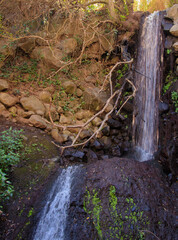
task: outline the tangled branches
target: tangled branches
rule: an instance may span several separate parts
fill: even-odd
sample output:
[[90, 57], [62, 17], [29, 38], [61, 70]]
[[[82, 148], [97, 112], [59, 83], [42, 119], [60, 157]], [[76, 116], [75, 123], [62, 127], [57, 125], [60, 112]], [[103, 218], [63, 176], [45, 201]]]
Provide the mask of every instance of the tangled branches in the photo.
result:
[[[55, 145], [61, 149], [61, 155], [65, 149], [73, 147], [85, 146], [89, 141], [95, 137], [97, 137], [98, 133], [102, 130], [109, 117], [117, 107], [118, 103], [126, 83], [128, 82], [132, 87], [133, 91], [133, 93], [127, 97], [122, 105], [117, 112], [118, 115], [125, 104], [126, 104], [129, 99], [135, 96], [136, 90], [136, 89], [133, 83], [127, 78], [125, 78], [125, 80], [121, 88], [113, 92], [112, 88], [111, 90], [111, 94], [102, 109], [89, 119], [86, 122], [86, 123], [79, 125], [71, 125], [65, 126], [57, 124], [54, 123], [51, 116], [50, 110], [49, 108], [49, 112], [50, 120], [53, 126], [61, 129], [65, 130], [68, 128], [78, 128], [80, 129], [77, 134], [75, 138], [71, 144], [66, 146], [60, 146], [56, 144], [53, 142]], [[109, 112], [105, 114], [104, 118], [101, 123], [97, 130], [86, 140], [84, 142], [78, 143], [77, 142], [79, 138], [82, 131], [83, 130], [97, 117], [103, 114], [109, 105], [115, 98], [115, 101], [113, 105], [113, 106]], [[131, 64], [133, 61], [133, 59], [127, 62], [120, 62], [116, 63], [114, 67], [110, 70], [109, 74], [106, 76], [105, 81], [108, 79], [110, 83], [110, 87], [112, 85], [111, 81], [112, 74], [113, 72], [119, 64]]]

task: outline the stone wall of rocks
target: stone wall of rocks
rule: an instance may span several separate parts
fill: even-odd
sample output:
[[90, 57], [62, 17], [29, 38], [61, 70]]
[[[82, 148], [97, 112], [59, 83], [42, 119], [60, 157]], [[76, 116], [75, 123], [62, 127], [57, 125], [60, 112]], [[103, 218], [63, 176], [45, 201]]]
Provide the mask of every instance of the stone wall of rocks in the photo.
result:
[[[26, 96], [15, 96], [10, 89], [10, 82], [4, 79], [0, 79], [0, 115], [10, 119], [14, 122], [19, 122], [42, 129], [50, 134], [54, 139], [54, 140], [60, 144], [66, 144], [72, 141], [76, 136], [80, 128], [68, 128], [64, 129], [55, 127], [51, 122], [50, 117], [51, 115], [52, 120], [59, 125], [64, 126], [82, 124], [92, 117], [96, 111], [96, 108], [91, 108], [94, 110], [81, 109], [76, 113], [72, 115], [71, 111], [65, 114], [62, 107], [58, 105], [52, 104], [54, 88], [53, 86], [45, 88], [44, 90], [37, 93], [34, 90], [34, 95]], [[130, 148], [130, 138], [128, 133], [131, 119], [115, 116], [113, 115], [108, 121], [101, 132], [98, 136], [98, 139], [91, 142], [90, 144], [92, 150], [104, 153], [104, 149], [114, 155], [120, 156]], [[83, 141], [90, 137], [102, 122], [103, 116], [97, 117], [80, 133], [79, 141]], [[97, 94], [97, 89], [95, 88], [92, 92], [89, 88], [87, 97], [88, 101], [92, 99], [89, 105], [89, 109], [92, 105], [92, 101], [94, 101], [97, 108], [101, 108], [107, 99], [105, 95], [103, 97]], [[106, 112], [110, 110], [112, 106], [109, 106]], [[65, 86], [69, 87], [69, 83]]]
[[165, 43], [165, 49], [166, 49], [171, 52], [172, 50], [173, 52], [174, 57], [175, 55], [174, 64], [173, 62], [176, 75], [178, 76], [178, 4], [175, 4], [175, 5], [168, 9], [166, 14], [163, 20], [163, 23], [162, 23], [164, 31], [166, 36]]

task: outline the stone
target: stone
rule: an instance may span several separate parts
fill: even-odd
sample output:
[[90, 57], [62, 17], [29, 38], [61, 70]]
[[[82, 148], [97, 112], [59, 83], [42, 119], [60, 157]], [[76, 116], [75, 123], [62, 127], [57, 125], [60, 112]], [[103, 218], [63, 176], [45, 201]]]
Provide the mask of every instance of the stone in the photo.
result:
[[70, 131], [66, 130], [65, 131], [64, 130], [62, 134], [64, 141], [65, 142], [69, 140], [69, 138], [70, 134], [71, 135]]
[[92, 135], [92, 131], [90, 130], [85, 129], [81, 131], [80, 135], [80, 139], [83, 139], [88, 138]]
[[26, 119], [22, 117], [18, 117], [17, 120], [19, 123], [25, 124], [29, 124], [29, 119]]
[[108, 136], [110, 135], [110, 128], [111, 127], [107, 126], [103, 128], [102, 131], [103, 135]]
[[50, 103], [52, 99], [51, 96], [51, 94], [47, 91], [43, 91], [39, 93], [39, 98], [42, 102], [46, 103]]
[[74, 94], [76, 90], [76, 85], [72, 82], [74, 81], [67, 81], [62, 84], [62, 85], [64, 89], [67, 94]]
[[11, 106], [13, 107], [9, 108], [9, 111], [14, 117], [17, 113], [17, 108], [15, 106]]
[[53, 92], [54, 94], [55, 90], [54, 86], [51, 86], [47, 87], [43, 90], [46, 91], [52, 94]]
[[92, 120], [92, 124], [95, 126], [100, 126], [102, 122], [102, 120], [98, 117], [96, 117], [96, 118]]
[[76, 119], [80, 120], [85, 119], [87, 119], [91, 117], [92, 115], [92, 113], [90, 111], [81, 109], [81, 110], [78, 111], [75, 115]]
[[163, 30], [167, 32], [170, 30], [173, 25], [173, 24], [172, 20], [164, 18], [163, 17], [162, 24]]
[[45, 119], [46, 117], [49, 121], [50, 120], [49, 115], [49, 111], [50, 109], [51, 116], [53, 120], [54, 121], [55, 121], [59, 120], [59, 116], [57, 111], [56, 110], [55, 106], [48, 104], [44, 104], [46, 109], [45, 114]]
[[63, 124], [70, 124], [71, 122], [71, 117], [67, 117], [63, 115], [61, 115], [60, 118], [60, 123]]
[[90, 149], [89, 149], [87, 153], [87, 158], [88, 162], [93, 161], [91, 160], [97, 161], [98, 159], [98, 158], [95, 152]]
[[0, 62], [0, 67], [2, 67], [5, 63], [5, 61], [3, 61], [9, 57], [14, 57], [16, 52], [15, 49], [16, 48], [15, 45], [13, 46], [9, 43], [12, 43], [6, 39], [2, 39], [4, 38], [0, 39], [0, 53], [1, 57]]
[[45, 112], [45, 107], [43, 103], [35, 96], [31, 95], [33, 96], [28, 97], [24, 97], [20, 99], [20, 102], [24, 109], [26, 110], [35, 112], [37, 114], [38, 111], [38, 115], [40, 110], [43, 116]]
[[173, 36], [178, 37], [178, 24], [174, 25], [170, 30], [170, 32]]
[[109, 118], [107, 122], [108, 124], [111, 128], [113, 128], [120, 129], [122, 125], [118, 120], [115, 120], [111, 118], [110, 119]]
[[112, 150], [111, 151], [113, 156], [121, 157], [123, 153], [123, 151], [121, 147], [117, 145], [117, 146], [112, 147]]
[[0, 113], [6, 109], [4, 105], [1, 103], [0, 104]]
[[97, 150], [99, 150], [103, 149], [104, 146], [103, 143], [102, 143], [98, 140], [94, 140], [92, 144], [91, 143], [91, 147], [92, 147]]
[[72, 156], [73, 157], [76, 159], [83, 159], [85, 154], [85, 153], [81, 151], [77, 151], [73, 153]]
[[41, 47], [36, 47], [32, 52], [30, 56], [32, 58], [39, 60], [45, 65], [51, 68], [58, 68], [62, 66], [61, 59], [62, 61], [63, 56], [62, 52], [58, 49], [57, 48], [53, 48], [52, 50], [47, 46], [39, 46]]
[[51, 135], [55, 141], [60, 142], [58, 143], [63, 143], [64, 141], [63, 137], [60, 133], [59, 135], [59, 132], [57, 128], [54, 128], [53, 130], [52, 128]]
[[167, 13], [166, 17], [172, 19], [174, 22], [174, 24], [178, 24], [178, 4], [173, 5], [171, 8], [170, 7], [167, 11]]
[[133, 112], [133, 103], [130, 101], [128, 101], [124, 104], [123, 109], [130, 113]]
[[80, 89], [78, 87], [76, 93], [77, 97], [81, 97], [83, 93], [84, 92]]
[[111, 147], [112, 143], [110, 138], [106, 136], [103, 136], [101, 139], [102, 143], [104, 144], [104, 148], [107, 149], [109, 149]]
[[14, 105], [18, 102], [18, 98], [17, 97], [13, 97], [10, 95], [6, 93], [2, 92], [0, 94], [0, 102], [4, 104], [5, 106], [10, 107]]
[[173, 36], [167, 36], [165, 40], [165, 48], [167, 49], [171, 49], [172, 45], [177, 41], [177, 38]]
[[106, 102], [108, 98], [108, 94], [107, 96], [106, 92], [100, 92], [100, 88], [96, 87], [92, 88], [94, 87], [86, 87], [84, 91], [84, 92], [83, 96], [84, 94], [85, 108], [86, 108], [90, 110], [98, 111], [103, 107]]
[[169, 111], [169, 104], [163, 102], [159, 102], [158, 108], [159, 106], [159, 112], [162, 113], [160, 114], [165, 113]]
[[59, 48], [63, 52], [68, 55], [68, 54], [72, 54], [75, 50], [77, 46], [77, 42], [76, 39], [73, 38], [70, 38], [60, 41], [58, 45], [57, 44], [57, 48]]
[[29, 119], [29, 123], [38, 128], [44, 129], [48, 126], [47, 125], [45, 121], [41, 116], [37, 115], [32, 115]]
[[0, 79], [0, 91], [1, 91], [5, 90], [9, 88], [9, 85], [7, 81], [3, 79]]
[[23, 39], [23, 42], [21, 42], [17, 45], [26, 53], [29, 53], [35, 48], [36, 44], [35, 43], [35, 39], [33, 38], [27, 38]]
[[64, 112], [63, 108], [60, 106], [57, 108], [57, 112], [60, 114]]
[[177, 42], [173, 44], [174, 51], [177, 53], [178, 51], [178, 42]]
[[1, 115], [6, 118], [7, 118], [11, 117], [11, 113], [9, 111], [5, 110], [4, 109], [1, 113], [0, 111], [0, 115]]

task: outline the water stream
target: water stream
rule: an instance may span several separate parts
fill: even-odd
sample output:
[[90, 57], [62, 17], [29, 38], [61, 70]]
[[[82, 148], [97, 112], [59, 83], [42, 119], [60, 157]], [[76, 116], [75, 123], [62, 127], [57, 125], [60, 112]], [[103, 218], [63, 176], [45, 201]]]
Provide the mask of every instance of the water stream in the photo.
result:
[[43, 210], [41, 214], [40, 219], [38, 224], [34, 235], [33, 240], [63, 240], [65, 236], [65, 232], [67, 216], [67, 211], [69, 207], [71, 190], [72, 182], [76, 172], [79, 167], [80, 166], [70, 166], [66, 169], [63, 169], [62, 172], [56, 180], [51, 190], [47, 199], [47, 201]]
[[[162, 65], [163, 57], [163, 52], [161, 30], [161, 21], [163, 16], [161, 12], [155, 12], [147, 17], [146, 17], [142, 28], [139, 43], [137, 58], [135, 67], [138, 72], [136, 72], [134, 77], [137, 90], [137, 93], [135, 99], [135, 107], [133, 121], [133, 140], [135, 148], [136, 156], [139, 161], [144, 161], [152, 159], [158, 148], [159, 133], [158, 130], [158, 105], [160, 90], [160, 82]], [[141, 74], [137, 73], [140, 72]]]

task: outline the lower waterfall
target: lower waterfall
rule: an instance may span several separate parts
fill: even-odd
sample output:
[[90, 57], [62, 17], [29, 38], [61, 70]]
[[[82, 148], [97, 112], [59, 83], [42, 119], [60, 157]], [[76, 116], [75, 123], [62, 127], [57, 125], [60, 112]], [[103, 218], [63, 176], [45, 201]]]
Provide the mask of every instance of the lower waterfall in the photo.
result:
[[65, 237], [65, 233], [64, 235], [66, 225], [67, 215], [67, 211], [69, 206], [71, 190], [72, 183], [75, 173], [76, 173], [79, 166], [70, 166], [66, 169], [63, 169], [61, 174], [60, 175], [56, 180], [49, 194], [47, 201], [43, 210], [41, 214], [40, 219], [38, 224], [34, 235], [33, 240], [63, 240]]

